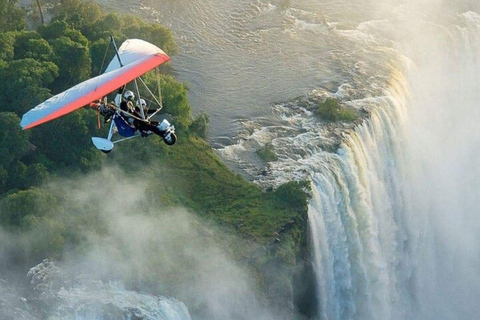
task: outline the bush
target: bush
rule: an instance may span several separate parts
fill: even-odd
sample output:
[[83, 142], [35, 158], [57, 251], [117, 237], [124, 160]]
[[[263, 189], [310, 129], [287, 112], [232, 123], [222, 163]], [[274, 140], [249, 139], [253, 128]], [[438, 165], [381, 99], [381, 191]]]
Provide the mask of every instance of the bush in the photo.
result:
[[338, 120], [344, 121], [348, 121], [350, 122], [356, 120], [358, 117], [358, 115], [352, 110], [344, 108], [343, 107], [340, 111], [338, 116], [339, 118]]
[[311, 189], [308, 181], [290, 181], [278, 187], [274, 192], [277, 198], [287, 203], [292, 207], [298, 209], [302, 209], [306, 210], [310, 196]]
[[355, 121], [358, 117], [354, 111], [340, 106], [338, 100], [331, 98], [327, 98], [324, 102], [319, 104], [317, 111], [317, 114], [323, 119], [330, 121]]
[[266, 144], [264, 147], [256, 151], [257, 155], [265, 162], [274, 161], [278, 159], [277, 155], [275, 154], [275, 150], [272, 144]]
[[204, 139], [207, 137], [209, 128], [209, 115], [203, 112], [202, 112], [194, 119], [190, 125], [189, 130], [190, 128], [190, 132]]

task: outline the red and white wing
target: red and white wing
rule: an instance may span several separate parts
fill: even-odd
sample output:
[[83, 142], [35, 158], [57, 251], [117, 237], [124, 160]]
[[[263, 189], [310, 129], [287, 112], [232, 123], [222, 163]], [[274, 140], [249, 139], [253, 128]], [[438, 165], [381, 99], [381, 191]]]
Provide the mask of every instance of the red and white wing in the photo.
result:
[[65, 115], [109, 94], [123, 85], [131, 81], [170, 59], [163, 51], [154, 45], [142, 40], [136, 39], [129, 39], [122, 44], [119, 49], [119, 54], [122, 61], [123, 67], [119, 66], [118, 57], [114, 57], [103, 74], [85, 81], [65, 91], [50, 98], [24, 114], [20, 124], [23, 129], [28, 129]]

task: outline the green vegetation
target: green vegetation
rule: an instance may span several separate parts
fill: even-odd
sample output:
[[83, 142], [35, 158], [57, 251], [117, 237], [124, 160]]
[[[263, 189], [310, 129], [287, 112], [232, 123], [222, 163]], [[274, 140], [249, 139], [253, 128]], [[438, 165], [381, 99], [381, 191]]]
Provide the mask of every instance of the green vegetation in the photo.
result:
[[206, 139], [207, 137], [209, 126], [209, 115], [203, 112], [197, 116], [197, 118], [191, 123], [190, 127], [190, 131], [197, 136], [201, 138]]
[[257, 154], [263, 161], [268, 162], [277, 160], [277, 156], [275, 152], [275, 150], [272, 144], [266, 144], [264, 147], [256, 151]]
[[358, 115], [354, 111], [341, 106], [338, 100], [332, 98], [327, 98], [323, 103], [318, 104], [317, 114], [323, 119], [330, 121], [353, 121], [357, 119]]
[[[263, 192], [260, 187], [231, 172], [219, 159], [208, 144], [203, 140], [192, 136], [186, 139], [182, 139], [173, 147], [167, 147], [158, 139], [150, 141], [155, 147], [144, 145], [141, 151], [142, 159], [149, 159], [154, 160], [160, 165], [150, 168], [148, 174], [154, 177], [154, 181], [158, 181], [158, 185], [153, 186], [153, 190], [163, 189], [160, 199], [158, 192], [154, 191], [151, 195], [153, 204], [160, 206], [167, 204], [174, 206], [179, 205], [190, 207], [197, 213], [209, 219], [234, 228], [241, 234], [258, 240], [262, 242], [269, 242], [273, 240], [284, 226], [297, 219], [301, 219], [306, 210], [308, 198], [308, 190], [307, 185], [293, 182], [279, 188], [272, 192]], [[133, 154], [122, 159], [128, 160], [120, 163], [124, 168], [131, 167]], [[123, 155], [140, 150], [122, 146]]]

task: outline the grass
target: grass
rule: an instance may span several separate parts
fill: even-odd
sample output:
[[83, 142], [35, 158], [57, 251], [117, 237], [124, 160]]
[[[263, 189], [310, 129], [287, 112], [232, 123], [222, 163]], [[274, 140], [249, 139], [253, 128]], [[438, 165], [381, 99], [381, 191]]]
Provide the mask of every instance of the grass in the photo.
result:
[[149, 144], [132, 142], [135, 146], [127, 149], [136, 150], [135, 154], [122, 160], [122, 166], [130, 167], [133, 162], [124, 160], [135, 157], [155, 159], [155, 163], [148, 170], [148, 174], [153, 182], [149, 196], [152, 202], [156, 205], [183, 206], [190, 208], [199, 215], [215, 222], [235, 229], [239, 234], [263, 243], [272, 242], [284, 228], [307, 213], [307, 195], [299, 202], [294, 198], [299, 194], [307, 194], [304, 190], [306, 185], [292, 184], [286, 194], [284, 189], [270, 192], [265, 192], [258, 186], [246, 180], [241, 176], [232, 172], [219, 158], [212, 149], [204, 140], [193, 137], [181, 137], [175, 146], [166, 147], [160, 139], [152, 139]]

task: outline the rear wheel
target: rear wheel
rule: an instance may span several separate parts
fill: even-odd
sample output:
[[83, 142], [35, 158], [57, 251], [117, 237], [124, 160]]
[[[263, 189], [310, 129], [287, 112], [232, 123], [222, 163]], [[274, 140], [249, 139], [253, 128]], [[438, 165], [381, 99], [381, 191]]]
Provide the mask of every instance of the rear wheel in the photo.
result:
[[164, 136], [164, 141], [167, 145], [171, 146], [175, 144], [177, 140], [177, 136], [173, 133], [168, 134], [165, 138]]

